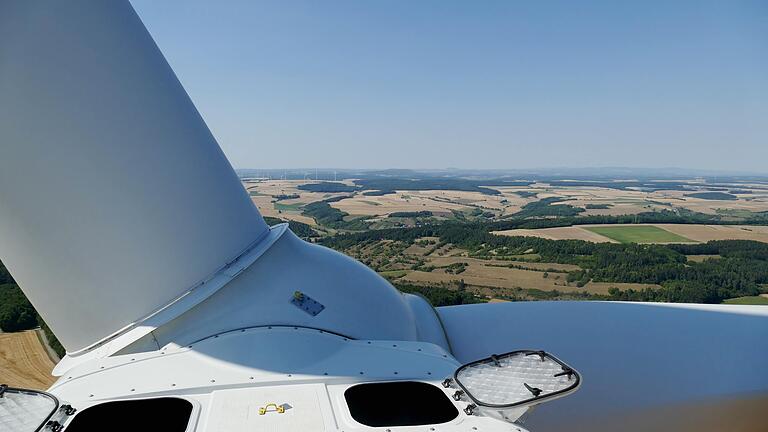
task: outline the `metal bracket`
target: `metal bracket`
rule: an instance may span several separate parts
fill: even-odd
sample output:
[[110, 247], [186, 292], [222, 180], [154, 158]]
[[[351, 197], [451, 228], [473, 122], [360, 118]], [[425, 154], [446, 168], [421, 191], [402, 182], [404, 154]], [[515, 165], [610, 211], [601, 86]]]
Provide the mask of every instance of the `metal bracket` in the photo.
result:
[[66, 416], [70, 416], [74, 415], [77, 411], [77, 409], [68, 404], [65, 404], [60, 407], [59, 411], [63, 412]]
[[291, 303], [300, 309], [312, 316], [316, 316], [317, 315], [324, 310], [325, 306], [300, 291], [295, 291], [292, 300], [291, 298]]
[[48, 428], [53, 432], [59, 432], [63, 430], [63, 425], [57, 421], [48, 421], [46, 424], [46, 428]]

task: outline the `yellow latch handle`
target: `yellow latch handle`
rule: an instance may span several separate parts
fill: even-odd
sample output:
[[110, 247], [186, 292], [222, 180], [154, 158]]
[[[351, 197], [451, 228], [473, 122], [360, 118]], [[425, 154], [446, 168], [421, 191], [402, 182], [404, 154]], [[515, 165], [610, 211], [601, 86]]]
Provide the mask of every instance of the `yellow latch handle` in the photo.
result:
[[[284, 413], [285, 412], [285, 408], [281, 405], [277, 405], [276, 403], [269, 403], [263, 407], [259, 408], [259, 415], [264, 415], [269, 411], [274, 411], [280, 414]], [[270, 407], [274, 407], [274, 410], [269, 410]]]

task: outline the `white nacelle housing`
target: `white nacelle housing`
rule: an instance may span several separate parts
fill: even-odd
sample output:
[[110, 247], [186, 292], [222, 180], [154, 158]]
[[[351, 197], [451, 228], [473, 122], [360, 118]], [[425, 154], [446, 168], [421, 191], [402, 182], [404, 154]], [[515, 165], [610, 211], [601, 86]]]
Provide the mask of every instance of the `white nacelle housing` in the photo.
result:
[[[153, 350], [172, 343], [183, 346], [216, 334], [240, 328], [274, 325], [298, 326], [319, 329], [357, 339], [414, 341], [421, 340], [447, 348], [447, 343], [435, 313], [424, 299], [398, 292], [388, 282], [365, 265], [331, 249], [305, 242], [297, 237], [283, 225], [272, 230], [284, 230], [266, 252], [236, 278], [205, 301], [162, 327], [127, 349]], [[314, 316], [292, 302], [297, 290], [324, 308]]]

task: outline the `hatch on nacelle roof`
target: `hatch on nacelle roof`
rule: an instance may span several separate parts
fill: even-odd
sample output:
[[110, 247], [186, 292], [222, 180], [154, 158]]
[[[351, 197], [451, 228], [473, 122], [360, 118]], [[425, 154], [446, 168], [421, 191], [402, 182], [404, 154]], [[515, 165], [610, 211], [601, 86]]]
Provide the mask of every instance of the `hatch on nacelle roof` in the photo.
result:
[[53, 416], [59, 409], [59, 401], [53, 395], [39, 391], [13, 388], [0, 384], [0, 429], [4, 432], [35, 432], [43, 429]]

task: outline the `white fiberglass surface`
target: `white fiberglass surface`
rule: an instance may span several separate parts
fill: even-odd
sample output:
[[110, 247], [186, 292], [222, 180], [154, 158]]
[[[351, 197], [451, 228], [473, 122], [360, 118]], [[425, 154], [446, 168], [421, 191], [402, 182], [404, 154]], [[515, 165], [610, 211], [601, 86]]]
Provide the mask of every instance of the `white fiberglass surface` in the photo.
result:
[[7, 432], [35, 432], [41, 425], [57, 407], [57, 401], [52, 397], [38, 392], [9, 389], [0, 395], [0, 431]]
[[515, 353], [508, 356], [501, 356], [497, 357], [498, 365], [494, 360], [490, 359], [464, 367], [458, 372], [456, 379], [474, 399], [484, 404], [493, 405], [509, 405], [532, 399], [534, 395], [531, 389], [540, 389], [539, 398], [543, 398], [554, 393], [568, 389], [576, 384], [575, 375], [569, 375], [554, 376], [563, 372], [563, 366], [548, 357], [542, 357], [535, 354]]

